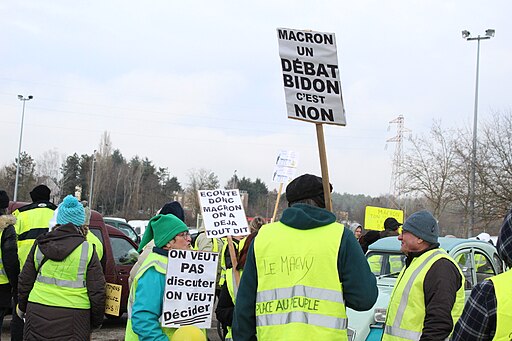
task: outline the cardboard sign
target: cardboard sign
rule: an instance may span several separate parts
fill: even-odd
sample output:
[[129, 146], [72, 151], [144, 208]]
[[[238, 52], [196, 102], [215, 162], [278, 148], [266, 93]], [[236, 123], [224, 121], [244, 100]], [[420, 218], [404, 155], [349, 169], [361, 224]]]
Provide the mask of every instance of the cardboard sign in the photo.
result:
[[281, 64], [287, 106], [288, 118], [303, 120], [312, 122], [339, 125], [346, 125], [345, 112], [342, 97], [340, 75], [338, 64], [336, 42], [334, 33], [329, 33], [297, 30], [284, 28], [277, 28]]
[[272, 181], [278, 183], [287, 183], [295, 178], [297, 170], [298, 162], [298, 153], [291, 151], [281, 150], [278, 155], [272, 177]]
[[217, 270], [218, 254], [213, 252], [205, 252], [199, 251], [171, 249], [169, 252], [163, 305], [162, 320], [161, 327], [173, 328], [177, 328], [188, 325], [193, 325], [199, 328], [211, 328], [212, 312], [213, 313]]
[[121, 285], [114, 284], [106, 282], [106, 294], [105, 309], [105, 313], [110, 315], [119, 316], [120, 311], [120, 307], [122, 287]]
[[384, 222], [387, 218], [392, 217], [396, 219], [399, 223], [403, 223], [404, 219], [404, 211], [400, 210], [370, 206], [366, 206], [365, 213], [365, 224], [364, 228], [367, 230], [384, 230]]
[[234, 236], [242, 236], [250, 234], [247, 221], [238, 189], [231, 189], [227, 190], [221, 189], [216, 190], [199, 190], [198, 192], [201, 211], [205, 225], [206, 235], [209, 238], [218, 238], [229, 235]]

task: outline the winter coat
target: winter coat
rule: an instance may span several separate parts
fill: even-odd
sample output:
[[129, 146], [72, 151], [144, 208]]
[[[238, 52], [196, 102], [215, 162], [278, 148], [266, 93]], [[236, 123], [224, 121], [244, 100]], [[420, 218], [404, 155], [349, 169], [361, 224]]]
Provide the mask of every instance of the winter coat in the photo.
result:
[[15, 232], [14, 225], [16, 221], [15, 217], [11, 215], [0, 215], [0, 231], [2, 231], [1, 242], [1, 247], [2, 261], [9, 283], [4, 284], [0, 284], [0, 307], [11, 307], [11, 301], [13, 297], [17, 300], [17, 290], [19, 270], [19, 263], [17, 251], [16, 233]]
[[80, 309], [50, 306], [29, 301], [29, 297], [38, 273], [35, 268], [34, 261], [34, 254], [37, 245], [46, 258], [53, 261], [63, 261], [71, 252], [85, 241], [84, 237], [73, 224], [66, 224], [38, 237], [30, 252], [25, 265], [20, 275], [18, 287], [19, 297], [19, 309], [26, 312], [26, 319], [24, 333], [24, 340], [89, 340], [91, 329], [100, 327], [103, 321], [105, 305], [105, 279], [96, 252], [93, 253], [86, 270], [86, 285], [90, 303], [90, 309]]

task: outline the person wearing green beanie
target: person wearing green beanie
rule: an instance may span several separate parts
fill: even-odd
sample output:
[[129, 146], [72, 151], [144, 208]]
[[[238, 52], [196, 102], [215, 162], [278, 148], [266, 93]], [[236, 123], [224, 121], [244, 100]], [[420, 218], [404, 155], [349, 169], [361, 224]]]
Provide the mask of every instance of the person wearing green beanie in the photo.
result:
[[160, 248], [163, 247], [178, 234], [182, 232], [188, 232], [188, 228], [182, 221], [172, 214], [158, 214], [150, 220], [140, 243], [138, 250], [139, 254], [151, 240], [154, 240], [156, 246]]
[[143, 250], [145, 245], [154, 240], [155, 245], [136, 273], [130, 286], [130, 293], [128, 303], [128, 319], [126, 329], [125, 340], [138, 340], [142, 338], [154, 340], [169, 340], [177, 329], [161, 327], [159, 320], [161, 318], [168, 259], [168, 251], [172, 249], [190, 250], [191, 239], [187, 225], [173, 214], [158, 214], [150, 220], [141, 242], [139, 250]]

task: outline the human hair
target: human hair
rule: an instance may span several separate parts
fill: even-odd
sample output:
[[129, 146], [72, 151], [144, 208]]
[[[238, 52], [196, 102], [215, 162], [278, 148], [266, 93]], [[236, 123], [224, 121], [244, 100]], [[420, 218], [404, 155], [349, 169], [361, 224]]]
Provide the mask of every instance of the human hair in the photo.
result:
[[325, 208], [325, 206], [320, 206], [315, 200], [311, 198], [306, 198], [308, 199], [302, 199], [297, 201], [291, 202], [289, 203], [289, 207], [293, 205], [294, 204], [301, 203], [306, 204], [317, 207]]
[[263, 217], [259, 216], [255, 216], [249, 225], [251, 233], [257, 231], [261, 228], [261, 226], [265, 224], [265, 220]]
[[256, 231], [247, 236], [243, 247], [241, 251], [239, 252], [238, 257], [238, 261], [237, 268], [238, 270], [242, 270], [245, 265], [246, 260], [247, 258], [248, 250], [252, 242], [258, 233], [258, 231]]

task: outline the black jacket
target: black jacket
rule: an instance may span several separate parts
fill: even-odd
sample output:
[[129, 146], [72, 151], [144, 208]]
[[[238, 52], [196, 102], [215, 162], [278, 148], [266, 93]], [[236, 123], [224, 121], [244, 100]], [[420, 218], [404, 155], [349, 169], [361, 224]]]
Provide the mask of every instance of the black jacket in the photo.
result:
[[2, 262], [9, 281], [7, 284], [0, 284], [0, 307], [9, 307], [11, 304], [11, 299], [14, 297], [17, 301], [17, 294], [18, 276], [20, 271], [20, 267], [18, 258], [16, 236], [15, 230], [13, 226], [16, 221], [15, 217], [11, 215], [0, 215], [0, 231], [2, 231], [1, 240], [1, 244]]

